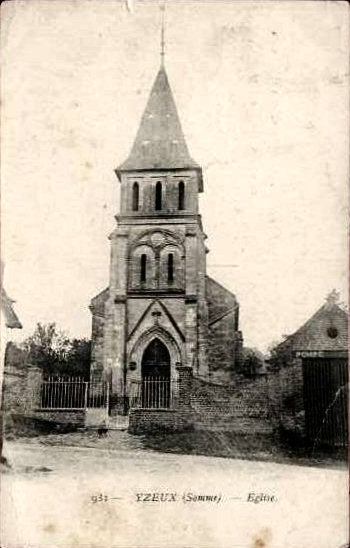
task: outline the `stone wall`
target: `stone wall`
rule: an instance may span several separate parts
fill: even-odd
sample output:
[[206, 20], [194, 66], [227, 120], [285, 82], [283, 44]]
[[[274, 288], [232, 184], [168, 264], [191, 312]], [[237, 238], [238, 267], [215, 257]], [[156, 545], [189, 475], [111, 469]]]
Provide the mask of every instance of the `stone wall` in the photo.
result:
[[210, 323], [224, 314], [229, 310], [235, 308], [238, 304], [234, 295], [211, 277], [206, 276], [206, 297], [208, 305], [209, 321]]
[[92, 320], [92, 337], [91, 356], [90, 377], [91, 381], [99, 381], [102, 379], [103, 365], [103, 348], [104, 326], [104, 318], [99, 315], [93, 315]]
[[211, 381], [215, 382], [230, 383], [235, 369], [235, 361], [242, 345], [242, 339], [241, 334], [238, 330], [238, 319], [239, 305], [234, 295], [220, 284], [208, 276], [206, 278], [206, 297], [208, 305], [208, 329], [207, 356], [209, 372]]
[[233, 315], [230, 314], [214, 324], [209, 326], [208, 333], [208, 340], [207, 347], [210, 378], [214, 381], [225, 382], [229, 382], [231, 378], [235, 360], [233, 338], [234, 333], [233, 328]]

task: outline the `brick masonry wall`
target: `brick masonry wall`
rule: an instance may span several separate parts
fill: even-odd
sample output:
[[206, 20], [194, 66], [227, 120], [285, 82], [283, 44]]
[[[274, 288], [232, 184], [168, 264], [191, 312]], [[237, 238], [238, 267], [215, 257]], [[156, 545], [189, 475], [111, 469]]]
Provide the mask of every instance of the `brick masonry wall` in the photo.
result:
[[32, 413], [28, 413], [26, 416], [45, 421], [61, 424], [67, 424], [84, 425], [85, 421], [85, 410], [77, 411], [33, 411]]
[[59, 416], [52, 413], [46, 415], [38, 413], [4, 413], [3, 417], [4, 431], [4, 435], [6, 439], [10, 439], [14, 437], [29, 436], [36, 435], [41, 432], [45, 433], [52, 432], [60, 432], [60, 433], [72, 431], [84, 425], [84, 415], [77, 413], [73, 416], [66, 415]]
[[[184, 389], [184, 402], [179, 401], [178, 409], [161, 410], [133, 409], [130, 414], [130, 432], [139, 433], [145, 431], [168, 430], [181, 430], [191, 428], [198, 430], [225, 431], [243, 435], [270, 435], [281, 428], [294, 432], [302, 436], [304, 432], [302, 371], [300, 363], [295, 363], [292, 367], [284, 368], [280, 372], [250, 380], [242, 378], [234, 385], [224, 385], [203, 380], [186, 374]], [[184, 406], [185, 400], [189, 404]]]
[[129, 432], [135, 434], [168, 430], [169, 431], [178, 431], [192, 429], [192, 425], [191, 416], [185, 411], [178, 409], [168, 409], [164, 410], [150, 409], [133, 409], [130, 411], [129, 422]]
[[26, 367], [22, 369], [11, 367], [6, 367], [4, 378], [3, 394], [2, 407], [5, 412], [26, 413], [34, 409], [39, 406], [40, 396], [40, 388], [42, 377], [42, 372], [40, 368], [34, 366], [26, 365]]
[[39, 410], [40, 402], [40, 394], [42, 375], [42, 371], [38, 367], [28, 366], [24, 369], [12, 368], [7, 367], [4, 378], [2, 406], [4, 430], [5, 436], [10, 433], [21, 432], [25, 434], [31, 431], [46, 429], [45, 424], [49, 428], [56, 428], [72, 426], [84, 426], [85, 411], [45, 411]]
[[229, 387], [212, 383], [208, 383], [198, 379], [193, 379], [193, 388], [191, 400], [191, 404], [194, 414], [195, 427], [198, 429], [204, 429], [225, 430], [248, 434], [253, 432], [270, 433], [273, 428], [273, 423], [271, 419], [271, 412], [268, 397], [267, 383], [265, 379], [259, 379], [255, 381], [247, 382], [240, 387]]
[[303, 382], [302, 363], [300, 359], [295, 359], [292, 364], [285, 367], [275, 373], [270, 375], [268, 379], [268, 393], [269, 399], [276, 424], [284, 430], [295, 434], [301, 437], [305, 436], [305, 412], [303, 396]]
[[11, 367], [7, 367], [4, 373], [2, 401], [2, 410], [5, 412], [20, 412], [25, 410], [26, 406], [26, 401], [25, 397], [27, 382], [27, 373], [25, 369], [20, 369]]
[[227, 386], [208, 382], [194, 378], [191, 400], [191, 404], [194, 414], [194, 424], [197, 429], [227, 430], [243, 434], [260, 433], [269, 433], [281, 427], [297, 431], [302, 435], [304, 431], [303, 406], [303, 390], [302, 371], [300, 363], [296, 363], [292, 367], [286, 368], [277, 373], [252, 380], [241, 379], [235, 385]]
[[178, 392], [178, 397], [176, 407], [169, 409], [147, 409], [143, 408], [135, 409], [131, 409], [129, 417], [129, 432], [134, 433], [165, 431], [179, 431], [192, 429], [193, 415], [190, 404], [191, 398], [193, 376], [191, 367], [183, 366], [178, 366], [177, 369], [179, 379]]
[[192, 377], [192, 371], [188, 368], [180, 368], [184, 371], [179, 371], [180, 379], [179, 387], [180, 395], [177, 408], [168, 410], [136, 409], [131, 410], [129, 429], [131, 433], [152, 432], [159, 430], [181, 430], [193, 428], [199, 430], [228, 431], [239, 434], [253, 434], [270, 435], [275, 428], [273, 408], [273, 402], [270, 401], [268, 381], [264, 378], [260, 378], [255, 381], [242, 382], [241, 386], [232, 387], [216, 384]]

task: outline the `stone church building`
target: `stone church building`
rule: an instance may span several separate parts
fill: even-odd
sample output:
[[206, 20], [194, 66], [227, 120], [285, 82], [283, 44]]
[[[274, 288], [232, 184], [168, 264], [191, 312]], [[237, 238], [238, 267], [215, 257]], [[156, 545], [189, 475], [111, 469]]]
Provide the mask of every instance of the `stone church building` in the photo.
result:
[[[229, 383], [240, 359], [242, 346], [242, 335], [239, 329], [239, 304], [235, 296], [206, 274], [207, 237], [203, 229], [199, 206], [199, 195], [204, 189], [202, 168], [190, 156], [163, 62], [154, 82], [130, 155], [115, 171], [120, 184], [121, 198], [117, 226], [110, 236], [111, 248], [109, 287], [92, 299], [90, 307], [92, 314], [92, 351], [91, 380], [111, 380], [112, 398], [134, 398], [136, 386], [145, 386], [153, 380], [167, 383], [168, 388], [178, 377], [179, 367], [191, 368], [194, 377]], [[167, 395], [161, 397], [156, 389], [159, 407], [168, 407], [170, 399]], [[141, 407], [148, 406], [144, 400]]]

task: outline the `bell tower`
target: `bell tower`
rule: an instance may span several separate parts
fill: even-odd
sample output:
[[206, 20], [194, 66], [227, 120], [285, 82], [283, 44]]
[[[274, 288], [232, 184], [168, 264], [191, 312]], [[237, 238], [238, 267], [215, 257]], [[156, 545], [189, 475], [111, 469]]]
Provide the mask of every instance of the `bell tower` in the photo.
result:
[[157, 338], [158, 346], [164, 345], [164, 354], [169, 354], [171, 377], [176, 376], [176, 366], [180, 364], [189, 366], [204, 372], [206, 365], [207, 311], [205, 296], [206, 250], [198, 204], [198, 194], [203, 191], [202, 169], [191, 157], [189, 153], [164, 65], [162, 63], [154, 83], [129, 156], [115, 171], [120, 184], [120, 213], [116, 216], [117, 226], [111, 235], [110, 282], [104, 305], [103, 342], [100, 352], [103, 374], [112, 378], [112, 391], [118, 395], [126, 394], [131, 380], [139, 380], [142, 373], [142, 361], [147, 354], [147, 346]]
[[[109, 238], [111, 244], [109, 286], [91, 300], [92, 328], [91, 380], [109, 380], [117, 410], [121, 401], [134, 404], [136, 387], [138, 396], [141, 387], [141, 405], [149, 404], [147, 387], [152, 386], [154, 405], [156, 399], [159, 407], [170, 407], [172, 386], [176, 388], [178, 375], [191, 375], [221, 382], [230, 382], [233, 374], [239, 364], [243, 340], [239, 327], [239, 305], [236, 296], [206, 274], [206, 239], [199, 211], [199, 193], [203, 192], [203, 179], [201, 166], [194, 161], [189, 152], [164, 64], [164, 25], [163, 21], [161, 47], [161, 64], [152, 87], [129, 155], [115, 171], [120, 187], [120, 211], [116, 217], [117, 225]], [[163, 383], [161, 391], [157, 382]]]

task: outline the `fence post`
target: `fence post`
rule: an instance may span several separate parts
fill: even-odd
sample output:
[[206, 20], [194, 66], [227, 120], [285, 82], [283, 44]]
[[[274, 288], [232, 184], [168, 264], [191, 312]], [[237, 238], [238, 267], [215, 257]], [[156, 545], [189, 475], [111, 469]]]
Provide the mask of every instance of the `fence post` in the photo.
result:
[[106, 410], [107, 418], [109, 415], [109, 383], [107, 380], [106, 385]]
[[86, 410], [88, 406], [88, 394], [89, 382], [85, 382], [85, 386], [84, 403], [84, 409]]

